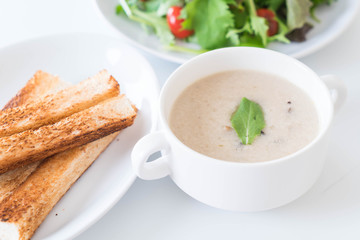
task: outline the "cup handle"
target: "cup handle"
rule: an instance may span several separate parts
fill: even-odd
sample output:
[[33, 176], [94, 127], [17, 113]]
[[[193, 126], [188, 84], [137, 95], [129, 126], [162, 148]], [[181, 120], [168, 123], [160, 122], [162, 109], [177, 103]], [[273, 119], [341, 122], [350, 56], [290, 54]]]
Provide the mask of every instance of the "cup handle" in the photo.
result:
[[347, 89], [344, 83], [341, 79], [336, 76], [332, 75], [325, 75], [320, 77], [329, 89], [332, 100], [334, 105], [334, 109], [335, 113], [337, 113], [344, 103], [347, 95]]
[[[168, 161], [169, 157], [170, 147], [167, 140], [166, 140], [164, 132], [160, 131], [158, 132], [154, 132], [147, 135], [140, 139], [135, 145], [132, 151], [131, 156], [133, 168], [137, 176], [145, 180], [150, 180], [162, 178], [168, 175], [170, 171], [169, 172]], [[158, 151], [162, 151], [162, 156], [150, 162], [147, 161], [150, 155]]]

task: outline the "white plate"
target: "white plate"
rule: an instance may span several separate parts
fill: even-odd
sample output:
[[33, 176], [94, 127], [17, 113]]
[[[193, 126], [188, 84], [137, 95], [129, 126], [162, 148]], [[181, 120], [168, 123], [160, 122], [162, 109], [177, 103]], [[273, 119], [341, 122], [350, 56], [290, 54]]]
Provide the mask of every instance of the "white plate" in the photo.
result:
[[[270, 43], [269, 48], [298, 58], [303, 57], [316, 51], [323, 47], [341, 34], [351, 22], [357, 12], [360, 0], [339, 0], [328, 7], [329, 6], [324, 6], [319, 9], [316, 14], [321, 21], [320, 23], [315, 23], [313, 28], [307, 36], [307, 41], [300, 43], [283, 44], [281, 43]], [[158, 38], [153, 34], [150, 35], [145, 32], [137, 22], [131, 21], [124, 16], [119, 16], [115, 14], [115, 8], [118, 4], [118, 0], [94, 0], [96, 7], [105, 21], [109, 23], [112, 27], [124, 37], [130, 41], [135, 45], [162, 58], [179, 63], [183, 63], [196, 55], [193, 54], [176, 52], [164, 50]]]
[[92, 34], [67, 34], [40, 38], [12, 45], [0, 50], [0, 105], [4, 105], [26, 82], [39, 69], [58, 75], [64, 80], [75, 83], [95, 74], [100, 70], [107, 69], [120, 83], [121, 92], [126, 94], [135, 104], [139, 110], [138, 115], [133, 126], [122, 131], [117, 138], [108, 148], [70, 189], [54, 208], [35, 234], [33, 239], [70, 239], [79, 234], [102, 217], [125, 193], [132, 184], [135, 178], [131, 165], [130, 154], [133, 146], [137, 140], [154, 129], [156, 117], [155, 105], [158, 97], [158, 82], [150, 65], [137, 51], [115, 39]]

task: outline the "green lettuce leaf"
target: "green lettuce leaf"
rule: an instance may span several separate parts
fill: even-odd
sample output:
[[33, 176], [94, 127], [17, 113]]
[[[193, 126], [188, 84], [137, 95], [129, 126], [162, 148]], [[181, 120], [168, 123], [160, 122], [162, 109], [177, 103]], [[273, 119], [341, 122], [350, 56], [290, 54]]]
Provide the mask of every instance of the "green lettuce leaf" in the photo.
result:
[[280, 7], [282, 5], [285, 3], [285, 0], [267, 0], [268, 8], [274, 10], [272, 11], [277, 11]]
[[255, 4], [253, 0], [245, 0], [247, 4], [250, 18], [250, 23], [251, 27], [254, 32], [254, 34], [259, 36], [261, 38], [262, 42], [263, 45], [266, 46], [268, 42], [268, 38], [267, 33], [269, 27], [268, 26], [266, 22], [266, 19], [261, 17], [258, 17], [256, 12], [256, 8]]
[[318, 21], [316, 22], [320, 22], [320, 19], [317, 18], [315, 14], [315, 9], [320, 5], [325, 4], [329, 5], [333, 3], [334, 2], [336, 1], [334, 0], [311, 0], [313, 4], [310, 10], [310, 14], [313, 20]]
[[158, 16], [164, 16], [166, 15], [169, 8], [173, 6], [183, 6], [183, 1], [181, 0], [161, 0], [156, 12]]
[[263, 44], [262, 40], [259, 36], [255, 35], [251, 35], [245, 32], [240, 36], [240, 44], [239, 46], [257, 47], [261, 48], [265, 48], [265, 46]]
[[301, 28], [305, 23], [307, 19], [307, 18], [310, 14], [310, 9], [313, 3], [309, 0], [286, 0], [287, 12], [287, 25], [290, 31], [297, 28]]
[[230, 11], [226, 0], [194, 0], [186, 4], [184, 10], [187, 12], [181, 16], [186, 16], [186, 19], [183, 23], [183, 27], [186, 29], [194, 29], [198, 44], [205, 49], [213, 49], [223, 47], [226, 45], [228, 39], [226, 37], [228, 30], [234, 26], [233, 15]]
[[278, 33], [276, 35], [269, 37], [269, 40], [272, 41], [277, 41], [285, 43], [290, 43], [290, 41], [287, 37], [286, 35], [288, 34], [289, 30], [285, 23], [283, 23], [280, 19], [276, 18], [277, 23], [278, 21], [279, 26]]
[[260, 37], [264, 46], [266, 46], [268, 42], [268, 38], [267, 33], [269, 27], [268, 26], [266, 23], [266, 19], [261, 17], [255, 16], [250, 16], [250, 18], [251, 26], [254, 31], [254, 33]]
[[171, 32], [169, 28], [165, 18], [157, 16], [156, 12], [144, 12], [133, 6], [127, 7], [132, 11], [128, 15], [129, 18], [140, 23], [150, 27], [154, 30], [156, 34], [164, 45], [170, 45], [175, 43], [175, 38]]

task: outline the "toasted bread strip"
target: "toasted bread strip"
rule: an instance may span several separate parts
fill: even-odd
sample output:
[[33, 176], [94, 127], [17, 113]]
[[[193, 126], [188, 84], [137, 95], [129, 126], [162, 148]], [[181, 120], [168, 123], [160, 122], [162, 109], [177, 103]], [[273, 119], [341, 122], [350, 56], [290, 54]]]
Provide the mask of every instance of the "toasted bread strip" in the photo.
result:
[[54, 124], [41, 127], [36, 130], [29, 130], [6, 137], [0, 138], [0, 174], [45, 158], [57, 153], [76, 147], [80, 146], [103, 137], [120, 130], [132, 124], [136, 115], [136, 111], [129, 100], [123, 95], [105, 101], [97, 105], [67, 117]]
[[40, 163], [42, 161], [38, 161], [22, 167], [13, 170], [8, 172], [6, 172], [0, 175], [0, 203], [7, 197], [12, 194], [14, 190], [24, 182], [27, 178], [37, 167]]
[[63, 84], [58, 77], [52, 75], [45, 72], [38, 70], [34, 75], [18, 93], [4, 106], [3, 110], [20, 106], [32, 102], [37, 98], [42, 97], [46, 94], [51, 90], [56, 89], [63, 85]]
[[[0, 205], [0, 240], [26, 240], [31, 238], [35, 231], [56, 204], [71, 186], [93, 162], [115, 137], [117, 133], [108, 136], [83, 146], [72, 149], [49, 158], [41, 163], [38, 167], [27, 179], [21, 186], [16, 189], [12, 195], [4, 200]], [[129, 119], [133, 115], [127, 115]]]
[[[4, 109], [15, 107], [28, 103], [46, 94], [51, 91], [61, 90], [59, 89], [65, 88], [68, 84], [59, 80], [59, 78], [47, 73], [41, 71], [37, 71], [33, 77], [26, 84], [4, 107]], [[12, 193], [14, 189], [15, 189], [26, 180], [26, 179], [36, 168], [40, 162], [36, 162], [23, 167], [15, 169], [6, 173], [0, 174], [0, 202]]]
[[[115, 133], [108, 136], [83, 146], [77, 148], [71, 149], [66, 152], [60, 153], [43, 161], [40, 165], [32, 174], [21, 187], [17, 188], [14, 194], [10, 193], [11, 197], [0, 203], [0, 239], [4, 240], [21, 239], [30, 239], [34, 232], [60, 198], [76, 180], [84, 172], [115, 137], [119, 133]], [[23, 169], [16, 169], [10, 172], [20, 171]], [[24, 204], [13, 204], [22, 202]], [[10, 213], [10, 218], [6, 218]]]
[[109, 98], [114, 97], [119, 95], [119, 86], [117, 82], [105, 69], [93, 77], [83, 81], [78, 84], [46, 96], [37, 101], [14, 108], [9, 108], [0, 112], [0, 137], [8, 136], [28, 130], [33, 130], [45, 125], [52, 124], [66, 117], [95, 105]]

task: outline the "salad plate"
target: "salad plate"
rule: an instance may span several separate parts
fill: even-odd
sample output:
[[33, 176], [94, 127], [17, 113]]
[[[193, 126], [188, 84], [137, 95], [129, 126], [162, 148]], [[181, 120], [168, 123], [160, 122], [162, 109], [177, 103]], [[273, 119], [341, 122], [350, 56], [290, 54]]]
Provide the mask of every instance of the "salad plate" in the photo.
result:
[[[275, 42], [269, 44], [268, 48], [278, 51], [297, 58], [300, 58], [310, 54], [320, 49], [332, 41], [339, 37], [351, 22], [358, 10], [360, 3], [358, 0], [337, 0], [329, 6], [325, 5], [320, 7], [316, 10], [316, 15], [320, 22], [312, 22], [314, 27], [307, 35], [307, 40], [304, 42], [287, 44]], [[155, 34], [148, 33], [143, 29], [139, 23], [131, 21], [124, 15], [118, 16], [115, 10], [120, 1], [116, 0], [94, 0], [95, 5], [102, 18], [116, 31], [124, 38], [134, 45], [147, 51], [157, 56], [167, 60], [179, 63], [183, 63], [196, 55], [192, 53], [171, 51], [164, 48], [160, 41]], [[179, 46], [190, 46], [178, 41]]]
[[158, 83], [150, 64], [134, 49], [116, 39], [94, 34], [66, 34], [43, 37], [19, 43], [0, 49], [0, 63], [2, 67], [0, 73], [0, 104], [4, 105], [32, 76], [38, 70], [42, 70], [58, 76], [65, 81], [76, 83], [93, 75], [103, 69], [107, 69], [120, 84], [121, 93], [125, 93], [130, 100], [134, 103], [139, 110], [134, 125], [122, 131], [111, 144], [69, 190], [53, 209], [35, 233], [32, 239], [72, 239], [98, 220], [124, 195], [135, 179], [131, 164], [130, 155], [134, 144], [142, 137], [155, 129], [156, 113], [154, 105], [158, 97], [159, 89]]

